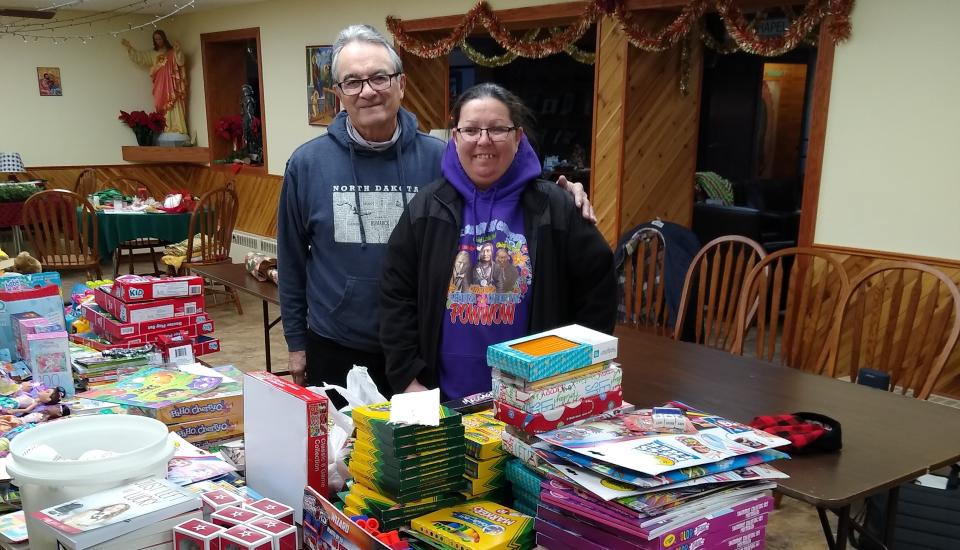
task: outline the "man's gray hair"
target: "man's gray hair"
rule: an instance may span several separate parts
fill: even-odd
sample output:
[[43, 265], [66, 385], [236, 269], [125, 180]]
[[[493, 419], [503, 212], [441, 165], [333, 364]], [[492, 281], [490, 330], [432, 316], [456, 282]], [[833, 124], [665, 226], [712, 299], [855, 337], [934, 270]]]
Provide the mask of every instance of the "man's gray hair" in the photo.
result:
[[394, 65], [394, 72], [402, 72], [402, 62], [398, 54], [389, 42], [374, 27], [367, 25], [360, 24], [348, 26], [339, 33], [333, 46], [332, 55], [332, 68], [333, 76], [336, 81], [340, 81], [341, 79], [338, 69], [338, 60], [341, 50], [347, 45], [354, 42], [364, 42], [381, 46], [386, 49]]

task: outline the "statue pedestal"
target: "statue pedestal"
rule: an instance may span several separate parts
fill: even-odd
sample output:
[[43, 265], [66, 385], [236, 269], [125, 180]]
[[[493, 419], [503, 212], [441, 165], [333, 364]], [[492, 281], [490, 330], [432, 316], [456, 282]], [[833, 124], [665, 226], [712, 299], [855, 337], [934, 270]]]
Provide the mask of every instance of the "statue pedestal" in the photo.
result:
[[184, 147], [190, 145], [191, 139], [188, 135], [180, 133], [165, 132], [156, 137], [156, 146], [169, 147]]

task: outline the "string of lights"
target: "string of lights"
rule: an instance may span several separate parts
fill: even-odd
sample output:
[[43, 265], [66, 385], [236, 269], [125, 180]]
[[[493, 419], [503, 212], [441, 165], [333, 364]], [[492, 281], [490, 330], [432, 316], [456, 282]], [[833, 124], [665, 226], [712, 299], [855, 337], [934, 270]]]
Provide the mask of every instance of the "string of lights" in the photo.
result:
[[[5, 26], [0, 27], [0, 36], [9, 35], [20, 39], [29, 44], [31, 37], [35, 43], [42, 40], [50, 40], [55, 45], [73, 40], [85, 44], [97, 37], [110, 36], [117, 38], [123, 34], [145, 29], [150, 27], [157, 28], [157, 24], [178, 14], [185, 9], [195, 7], [196, 0], [188, 0], [183, 4], [173, 3], [173, 9], [167, 13], [154, 16], [151, 20], [135, 25], [128, 23], [127, 28], [101, 32], [64, 35], [58, 34], [45, 34], [65, 28], [88, 25], [98, 22], [106, 21], [133, 14], [151, 7], [149, 0], [140, 0], [106, 12], [100, 12], [94, 16], [105, 16], [99, 19], [88, 19], [93, 16], [82, 16], [61, 21], [61, 26], [55, 26], [57, 22], [47, 26], [26, 28], [26, 26], [12, 28]], [[160, 7], [165, 3], [161, 1], [156, 3], [154, 7]], [[75, 21], [81, 18], [88, 18], [81, 22]]]
[[[136, 0], [127, 4], [109, 10], [94, 12], [74, 17], [49, 21], [18, 24], [14, 22], [2, 25], [14, 32], [27, 30], [35, 32], [52, 30], [84, 25], [91, 25], [95, 23], [105, 21], [127, 15], [136, 14], [149, 8], [154, 7], [149, 0]], [[154, 3], [160, 8], [165, 3], [161, 0]], [[48, 11], [54, 7], [50, 7], [37, 11]], [[16, 21], [23, 21], [23, 18]]]

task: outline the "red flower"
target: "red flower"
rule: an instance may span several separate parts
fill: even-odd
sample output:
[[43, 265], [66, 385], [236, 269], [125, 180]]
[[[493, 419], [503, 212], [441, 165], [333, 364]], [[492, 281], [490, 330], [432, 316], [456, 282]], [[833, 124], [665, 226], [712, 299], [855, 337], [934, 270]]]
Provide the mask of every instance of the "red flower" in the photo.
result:
[[160, 133], [165, 129], [166, 123], [164, 113], [155, 112], [148, 114], [143, 111], [134, 111], [130, 112], [120, 111], [119, 119], [132, 129], [145, 128], [155, 133]]
[[[243, 138], [243, 123], [241, 115], [227, 115], [218, 120], [215, 126], [215, 130], [218, 135], [226, 140], [233, 142]], [[260, 134], [261, 122], [258, 117], [254, 117], [251, 124], [252, 131], [256, 134]]]

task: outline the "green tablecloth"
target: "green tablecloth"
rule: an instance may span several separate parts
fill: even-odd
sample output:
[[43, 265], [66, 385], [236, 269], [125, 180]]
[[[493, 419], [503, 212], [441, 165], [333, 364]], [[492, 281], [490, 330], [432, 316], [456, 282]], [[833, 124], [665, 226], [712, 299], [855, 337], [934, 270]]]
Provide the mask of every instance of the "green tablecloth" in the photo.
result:
[[98, 212], [97, 217], [99, 236], [97, 245], [100, 258], [109, 258], [121, 242], [141, 238], [154, 238], [169, 242], [178, 242], [186, 239], [191, 213], [172, 214], [164, 213], [112, 213]]

